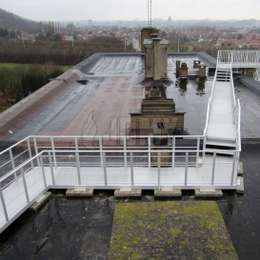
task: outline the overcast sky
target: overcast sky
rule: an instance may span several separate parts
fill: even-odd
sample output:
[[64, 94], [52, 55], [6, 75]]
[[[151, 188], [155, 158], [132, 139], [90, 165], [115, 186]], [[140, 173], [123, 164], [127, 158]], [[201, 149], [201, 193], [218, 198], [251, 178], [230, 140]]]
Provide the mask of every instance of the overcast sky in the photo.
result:
[[[137, 19], [142, 20], [147, 18], [147, 0], [0, 0], [0, 7], [24, 17], [35, 20], [55, 20], [64, 21], [93, 19], [94, 20], [122, 20]], [[174, 19], [180, 20], [185, 19], [243, 19], [253, 18], [260, 19], [260, 0], [154, 0], [153, 16], [156, 18], [168, 18], [170, 15]]]

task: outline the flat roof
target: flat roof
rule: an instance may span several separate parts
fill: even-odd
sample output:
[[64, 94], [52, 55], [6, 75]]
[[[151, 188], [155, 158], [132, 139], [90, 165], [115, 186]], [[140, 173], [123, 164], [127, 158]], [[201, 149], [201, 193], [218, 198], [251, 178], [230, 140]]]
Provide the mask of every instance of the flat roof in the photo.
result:
[[[0, 130], [0, 138], [5, 141], [16, 141], [29, 135], [124, 135], [129, 133], [130, 121], [130, 114], [140, 112], [144, 85], [144, 63], [142, 54], [124, 53], [95, 54], [74, 67], [66, 73], [68, 80], [52, 83], [52, 91], [20, 113], [19, 108], [12, 108], [18, 112], [16, 117], [9, 120]], [[210, 94], [213, 77], [209, 78], [205, 84], [205, 88], [199, 86], [195, 80], [189, 80], [187, 86], [175, 86], [175, 66], [176, 60], [182, 60], [192, 67], [194, 60], [200, 60], [208, 66], [214, 69], [214, 58], [204, 53], [173, 53], [169, 55], [168, 64], [169, 76], [172, 82], [167, 89], [167, 97], [175, 99], [177, 112], [185, 112], [185, 130], [190, 134], [203, 134], [206, 116], [208, 99]], [[237, 91], [241, 101], [242, 109], [242, 138], [260, 138], [260, 117], [257, 112], [260, 111], [260, 98], [250, 90], [238, 83]], [[83, 78], [89, 81], [85, 86], [76, 81]], [[32, 99], [37, 93], [31, 95]], [[23, 99], [23, 103], [28, 102]]]

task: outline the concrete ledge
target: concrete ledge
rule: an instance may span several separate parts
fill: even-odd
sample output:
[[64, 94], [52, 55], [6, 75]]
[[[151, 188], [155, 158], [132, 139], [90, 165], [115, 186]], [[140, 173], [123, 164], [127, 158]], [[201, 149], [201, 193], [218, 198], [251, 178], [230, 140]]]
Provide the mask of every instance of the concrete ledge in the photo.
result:
[[163, 187], [160, 189], [158, 189], [154, 191], [154, 196], [158, 198], [167, 198], [165, 197], [172, 198], [181, 198], [182, 196], [182, 191], [179, 189], [175, 189], [171, 187]]
[[49, 200], [51, 196], [51, 192], [47, 192], [43, 194], [33, 203], [33, 205], [29, 208], [35, 212], [38, 212]]
[[245, 191], [244, 186], [244, 177], [240, 177], [242, 176], [238, 177], [237, 181], [238, 185], [237, 184], [236, 192], [241, 195], [243, 195]]
[[238, 172], [238, 176], [244, 176], [244, 167], [243, 162], [240, 162], [239, 165]]
[[94, 191], [94, 189], [92, 188], [78, 188], [74, 189], [68, 189], [66, 192], [66, 197], [69, 198], [80, 198], [93, 197]]
[[142, 190], [140, 189], [124, 188], [122, 188], [118, 190], [115, 190], [114, 194], [115, 198], [138, 198], [142, 196]]
[[223, 193], [222, 190], [218, 190], [210, 188], [208, 189], [196, 189], [195, 192], [195, 197], [198, 198], [219, 198], [223, 197]]
[[0, 114], [0, 128], [4, 127], [13, 120], [36, 104], [42, 99], [50, 95], [59, 88], [62, 88], [66, 86], [70, 83], [74, 81], [79, 78], [75, 70], [70, 69], [58, 77], [56, 78], [59, 80], [52, 81], [42, 87], [30, 95], [26, 97], [8, 109], [1, 113]]

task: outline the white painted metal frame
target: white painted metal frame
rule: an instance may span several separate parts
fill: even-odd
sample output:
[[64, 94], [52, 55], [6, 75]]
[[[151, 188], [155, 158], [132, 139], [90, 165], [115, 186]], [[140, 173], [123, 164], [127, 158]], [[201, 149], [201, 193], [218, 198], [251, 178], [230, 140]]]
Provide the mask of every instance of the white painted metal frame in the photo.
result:
[[220, 50], [218, 53], [217, 64], [222, 66], [229, 65], [231, 64], [232, 68], [260, 68], [260, 51], [258, 50]]

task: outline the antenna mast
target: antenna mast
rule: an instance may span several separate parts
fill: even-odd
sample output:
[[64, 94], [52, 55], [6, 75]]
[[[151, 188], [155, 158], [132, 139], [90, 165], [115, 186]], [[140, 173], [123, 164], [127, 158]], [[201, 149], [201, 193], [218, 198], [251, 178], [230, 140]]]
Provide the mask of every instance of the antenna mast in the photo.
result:
[[148, 26], [151, 26], [151, 28], [153, 23], [152, 20], [152, 11], [153, 9], [152, 4], [152, 0], [148, 0]]

